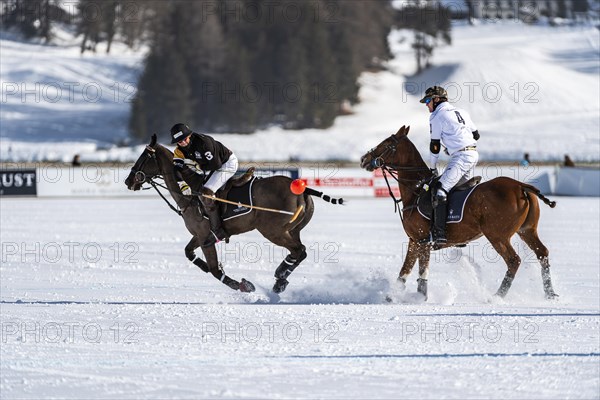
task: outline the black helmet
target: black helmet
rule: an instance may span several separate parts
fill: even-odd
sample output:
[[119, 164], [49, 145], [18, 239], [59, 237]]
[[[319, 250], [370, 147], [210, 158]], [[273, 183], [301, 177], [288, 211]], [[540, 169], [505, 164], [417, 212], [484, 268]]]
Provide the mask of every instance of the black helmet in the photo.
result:
[[172, 139], [171, 144], [175, 144], [181, 141], [192, 134], [192, 132], [190, 128], [186, 125], [182, 123], [177, 123], [171, 128], [170, 133], [172, 137]]
[[433, 98], [442, 98], [446, 100], [448, 99], [448, 95], [446, 90], [443, 87], [439, 86], [435, 86], [428, 88], [425, 93], [425, 96], [419, 101], [424, 104], [427, 98], [435, 99]]

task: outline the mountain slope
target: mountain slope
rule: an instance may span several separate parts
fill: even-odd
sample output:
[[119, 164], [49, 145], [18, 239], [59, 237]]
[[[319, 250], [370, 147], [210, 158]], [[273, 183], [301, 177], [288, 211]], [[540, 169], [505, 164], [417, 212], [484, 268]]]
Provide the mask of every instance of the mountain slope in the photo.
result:
[[[396, 58], [389, 62], [389, 70], [378, 73], [364, 73], [362, 77], [361, 102], [354, 109], [354, 114], [338, 118], [332, 128], [325, 130], [288, 131], [275, 127], [250, 135], [214, 135], [236, 152], [242, 161], [273, 160], [357, 160], [363, 153], [404, 124], [412, 126], [411, 137], [423, 153], [427, 153], [429, 137], [427, 111], [417, 100], [428, 86], [439, 84], [446, 85], [452, 102], [469, 110], [483, 135], [479, 147], [482, 161], [519, 159], [525, 151], [535, 160], [560, 160], [566, 152], [577, 161], [600, 161], [600, 42], [597, 28], [589, 26], [567, 27], [529, 26], [510, 21], [484, 24], [478, 26], [458, 25], [453, 28], [453, 45], [438, 48], [432, 60], [434, 66], [418, 76], [413, 76], [414, 62], [411, 48], [412, 34], [404, 31], [391, 34], [389, 40]], [[127, 137], [128, 102], [141, 67], [142, 55], [118, 47], [110, 58], [103, 54], [79, 56], [76, 44], [61, 46], [43, 46], [15, 41], [3, 34], [0, 40], [0, 77], [2, 88], [0, 139], [0, 156], [2, 160], [24, 161], [45, 159], [68, 160], [76, 153], [82, 153], [82, 160], [134, 160], [140, 152], [138, 148], [109, 148]]]

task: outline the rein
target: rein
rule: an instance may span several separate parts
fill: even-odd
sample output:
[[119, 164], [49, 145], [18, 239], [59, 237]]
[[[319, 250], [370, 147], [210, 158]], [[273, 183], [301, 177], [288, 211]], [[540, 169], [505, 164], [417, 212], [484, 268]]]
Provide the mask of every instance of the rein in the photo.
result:
[[172, 192], [169, 188], [162, 184], [155, 182], [153, 178], [149, 178], [147, 181], [156, 191], [160, 196], [167, 204], [170, 208], [180, 216], [183, 214], [181, 210], [172, 205], [172, 204], [162, 193], [158, 188], [158, 187], [162, 187], [170, 192]]
[[[399, 176], [399, 172], [416, 172], [425, 170], [427, 167], [409, 167], [401, 165], [391, 164], [386, 163], [384, 156], [391, 152], [397, 152], [397, 148], [400, 142], [393, 134], [390, 138], [393, 142], [393, 145], [387, 145], [385, 150], [378, 157], [374, 157], [371, 164], [376, 168], [380, 168], [386, 183], [390, 197], [394, 200], [395, 214], [397, 211], [403, 224], [404, 220], [402, 212], [416, 208], [418, 203], [419, 193], [413, 191], [413, 193], [417, 198], [417, 203], [401, 208], [399, 204], [403, 202], [402, 198], [396, 198], [392, 189], [387, 175], [389, 174], [398, 184], [400, 186], [401, 182], [409, 183], [413, 182], [417, 182], [417, 187], [421, 186], [427, 179], [414, 179], [402, 178]], [[402, 139], [407, 138], [404, 135]], [[371, 150], [371, 153], [375, 150]]]
[[390, 174], [398, 183], [399, 181], [399, 177], [395, 176], [392, 172], [392, 170], [385, 166], [382, 166], [381, 168], [383, 176], [387, 185], [390, 197], [393, 199], [395, 208], [394, 213], [398, 212], [400, 216], [401, 221], [404, 222], [402, 214], [402, 210], [400, 210], [400, 203], [402, 202], [402, 198], [397, 199], [394, 194], [388, 179], [386, 172]]
[[[177, 192], [170, 189], [164, 184], [159, 183], [154, 180], [154, 176], [148, 178], [142, 170], [143, 167], [148, 160], [153, 159], [157, 162], [156, 154], [156, 150], [150, 146], [146, 146], [146, 157], [137, 168], [132, 168], [132, 172], [134, 172], [135, 180], [143, 185], [145, 183], [149, 183], [170, 208], [179, 215], [183, 217], [183, 213], [191, 206], [194, 200], [193, 199], [189, 200], [188, 205], [182, 209], [174, 206], [162, 193], [158, 188], [160, 187], [167, 190], [172, 194]], [[213, 200], [229, 204], [246, 207], [250, 209], [258, 210], [282, 214], [291, 215], [292, 217], [290, 223], [296, 220], [304, 209], [303, 205], [299, 206], [295, 211], [295, 212], [271, 208], [262, 207], [235, 202], [198, 192], [192, 191], [191, 194], [195, 196], [201, 196], [209, 198]], [[157, 175], [155, 176], [165, 181], [164, 176]], [[212, 170], [210, 177], [214, 172]], [[146, 190], [151, 188], [142, 188]]]
[[[145, 158], [134, 173], [135, 173], [135, 179], [139, 182], [145, 183], [149, 183], [164, 201], [166, 202], [170, 209], [177, 213], [181, 217], [183, 213], [182, 210], [172, 204], [162, 193], [158, 188], [159, 187], [163, 188], [172, 193], [174, 192], [165, 185], [157, 182], [151, 177], [146, 177], [142, 170], [144, 166], [148, 160], [153, 159], [157, 162], [156, 154], [156, 150], [150, 146], [146, 146], [147, 158]], [[141, 174], [141, 178], [138, 178], [138, 174]], [[164, 177], [160, 176], [159, 177], [164, 180]], [[132, 172], [134, 169], [132, 167]]]

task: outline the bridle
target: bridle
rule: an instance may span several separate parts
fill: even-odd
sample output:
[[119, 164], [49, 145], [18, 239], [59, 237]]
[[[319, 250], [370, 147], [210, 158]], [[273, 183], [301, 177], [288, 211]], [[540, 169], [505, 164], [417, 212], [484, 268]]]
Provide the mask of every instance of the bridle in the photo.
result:
[[[402, 211], [417, 207], [413, 205], [401, 208], [402, 198], [396, 198], [392, 190], [387, 175], [389, 174], [399, 185], [401, 182], [408, 183], [416, 182], [415, 189], [420, 188], [425, 181], [423, 179], [403, 178], [399, 176], [399, 172], [409, 172], [430, 171], [427, 167], [421, 166], [415, 167], [386, 163], [385, 157], [396, 152], [402, 140], [408, 140], [407, 136], [402, 136], [399, 140], [395, 135], [391, 135], [387, 140], [392, 142], [387, 144], [380, 156], [374, 157], [373, 153], [375, 148], [366, 153], [372, 156], [371, 165], [374, 169], [380, 168], [387, 185], [390, 197], [393, 199], [395, 206], [395, 212], [399, 212], [400, 217], [403, 223]], [[418, 197], [418, 193], [413, 189], [413, 193]]]
[[[173, 192], [165, 185], [155, 181], [153, 177], [147, 177], [145, 173], [143, 172], [143, 168], [149, 160], [154, 160], [158, 164], [158, 160], [156, 154], [156, 149], [147, 144], [142, 157], [145, 153], [147, 157], [144, 158], [136, 170], [135, 165], [131, 170], [134, 174], [134, 181], [142, 185], [145, 183], [149, 183], [154, 189], [173, 211], [175, 211], [178, 215], [182, 216], [182, 210], [172, 205], [170, 201], [166, 198], [158, 188], [160, 187], [169, 191], [169, 192]], [[164, 181], [164, 177], [160, 175], [156, 175], [156, 177]], [[142, 186], [142, 190], [146, 190], [151, 188], [143, 188]]]
[[147, 157], [142, 160], [139, 166], [136, 171], [135, 164], [130, 171], [134, 173], [134, 182], [142, 184], [146, 182], [151, 183], [153, 178], [147, 178], [145, 173], [143, 172], [143, 168], [148, 161], [151, 160], [158, 162], [156, 156], [156, 150], [150, 146], [148, 144], [145, 149], [143, 154], [146, 154]]
[[[390, 153], [395, 153], [402, 140], [408, 140], [407, 136], [401, 136], [400, 140], [395, 135], [391, 135], [387, 140], [391, 140], [392, 144], [387, 144], [383, 152], [379, 156], [375, 157], [373, 155], [375, 148], [369, 151], [367, 154], [371, 154], [372, 158], [371, 165], [374, 168], [380, 168], [385, 169], [389, 172], [398, 172], [402, 171], [409, 172], [414, 172], [428, 170], [427, 168], [422, 166], [414, 167], [387, 163], [384, 158], [386, 156]], [[405, 179], [401, 178], [400, 180], [411, 181], [415, 181], [413, 180]]]

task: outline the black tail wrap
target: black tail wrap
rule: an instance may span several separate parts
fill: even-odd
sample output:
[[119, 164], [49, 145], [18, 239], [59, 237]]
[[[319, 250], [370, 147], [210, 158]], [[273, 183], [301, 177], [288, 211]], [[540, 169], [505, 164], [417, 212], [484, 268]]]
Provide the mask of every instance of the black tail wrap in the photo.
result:
[[339, 199], [333, 198], [323, 193], [307, 187], [304, 192], [309, 195], [321, 198], [329, 203], [343, 205], [344, 203], [344, 199], [342, 198]]
[[555, 208], [557, 203], [554, 201], [552, 201], [547, 198], [543, 195], [541, 194], [540, 190], [533, 186], [529, 185], [525, 186], [522, 186], [524, 191], [527, 193], [531, 193], [535, 195], [539, 198], [547, 205], [551, 208]]

